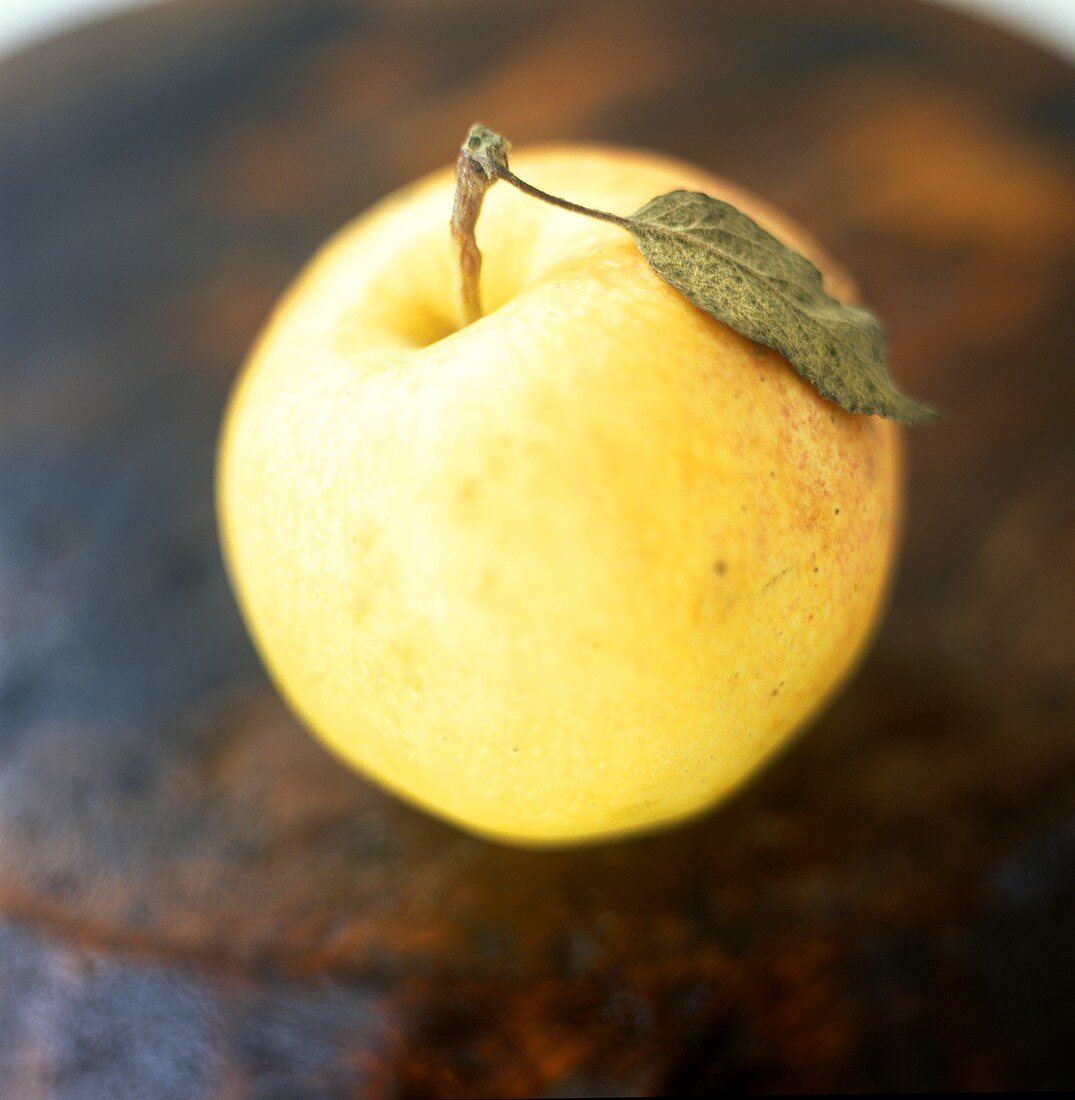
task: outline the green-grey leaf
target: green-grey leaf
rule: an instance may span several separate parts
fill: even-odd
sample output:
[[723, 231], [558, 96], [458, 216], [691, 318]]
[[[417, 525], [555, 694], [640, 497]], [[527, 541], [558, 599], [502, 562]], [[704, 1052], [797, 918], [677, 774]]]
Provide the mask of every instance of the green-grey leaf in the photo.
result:
[[658, 275], [700, 308], [744, 336], [777, 350], [820, 394], [852, 412], [876, 414], [912, 425], [938, 419], [937, 411], [899, 392], [886, 369], [886, 332], [875, 315], [864, 307], [844, 304], [825, 293], [820, 271], [800, 253], [793, 251], [732, 205], [701, 193], [676, 190], [652, 199], [626, 221], [642, 254]]

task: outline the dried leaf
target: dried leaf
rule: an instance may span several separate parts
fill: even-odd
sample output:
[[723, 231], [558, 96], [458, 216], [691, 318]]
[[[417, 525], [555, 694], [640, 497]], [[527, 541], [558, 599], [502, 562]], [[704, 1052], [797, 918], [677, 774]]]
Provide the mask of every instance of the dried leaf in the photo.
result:
[[654, 198], [625, 221], [640, 250], [655, 272], [694, 304], [739, 333], [776, 350], [825, 397], [851, 412], [877, 414], [912, 425], [938, 419], [937, 411], [899, 392], [886, 369], [886, 333], [876, 316], [864, 307], [844, 304], [825, 293], [820, 271], [800, 253], [793, 251], [732, 205], [701, 193], [678, 190]]

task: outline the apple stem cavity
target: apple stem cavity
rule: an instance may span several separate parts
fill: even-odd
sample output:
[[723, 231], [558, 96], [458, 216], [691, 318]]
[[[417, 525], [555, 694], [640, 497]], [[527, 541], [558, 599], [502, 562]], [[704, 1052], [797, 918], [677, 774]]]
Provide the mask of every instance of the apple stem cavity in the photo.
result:
[[460, 149], [456, 163], [456, 184], [451, 221], [451, 236], [456, 264], [455, 269], [457, 312], [460, 325], [465, 327], [482, 317], [480, 282], [482, 256], [476, 242], [475, 229], [486, 192], [498, 180], [503, 180], [525, 194], [567, 211], [631, 229], [631, 219], [581, 205], [545, 192], [521, 179], [510, 170], [508, 163], [509, 141], [482, 124], [474, 124]]

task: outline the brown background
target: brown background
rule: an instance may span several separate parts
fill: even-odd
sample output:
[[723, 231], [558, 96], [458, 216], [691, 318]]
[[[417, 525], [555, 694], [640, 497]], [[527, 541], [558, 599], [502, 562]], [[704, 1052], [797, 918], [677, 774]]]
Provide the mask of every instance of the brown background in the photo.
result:
[[[564, 1095], [672, 1090], [1071, 1086], [1075, 971], [1075, 591], [1075, 372], [1075, 74], [1058, 59], [985, 25], [910, 1], [395, 3], [178, 0], [49, 42], [0, 66], [3, 229], [0, 394], [0, 1097]], [[862, 674], [810, 733], [740, 796], [696, 823], [666, 835], [568, 853], [527, 853], [481, 843], [404, 807], [339, 768], [298, 728], [266, 685], [234, 610], [217, 557], [210, 493], [214, 435], [228, 384], [273, 298], [324, 236], [378, 196], [446, 160], [475, 117], [523, 141], [584, 137], [653, 147], [694, 160], [786, 207], [851, 268], [889, 327], [897, 378], [950, 413], [944, 426], [909, 433], [909, 519], [903, 565], [890, 617]]]

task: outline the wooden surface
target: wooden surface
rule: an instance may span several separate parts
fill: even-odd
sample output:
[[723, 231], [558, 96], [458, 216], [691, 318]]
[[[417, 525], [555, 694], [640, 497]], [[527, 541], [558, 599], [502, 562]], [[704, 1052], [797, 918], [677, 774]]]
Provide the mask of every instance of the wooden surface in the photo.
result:
[[[395, 3], [178, 0], [49, 42], [0, 66], [3, 246], [0, 387], [0, 1093], [2, 1098], [615, 1095], [670, 1089], [974, 1088], [1075, 1085], [1071, 989], [1075, 983], [1075, 383], [1075, 75], [1058, 59], [986, 25], [911, 2]], [[210, 482], [215, 430], [229, 382], [274, 297], [327, 233], [394, 187], [445, 161], [475, 117], [525, 141], [582, 137], [654, 147], [694, 160], [786, 207], [850, 267], [889, 326], [896, 377], [950, 413], [944, 426], [910, 432], [907, 544], [891, 614], [861, 675], [811, 732], [730, 804], [689, 826], [661, 836], [567, 853], [525, 853], [478, 842], [397, 803], [336, 766], [302, 731], [267, 686], [235, 612], [216, 553]]]

